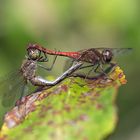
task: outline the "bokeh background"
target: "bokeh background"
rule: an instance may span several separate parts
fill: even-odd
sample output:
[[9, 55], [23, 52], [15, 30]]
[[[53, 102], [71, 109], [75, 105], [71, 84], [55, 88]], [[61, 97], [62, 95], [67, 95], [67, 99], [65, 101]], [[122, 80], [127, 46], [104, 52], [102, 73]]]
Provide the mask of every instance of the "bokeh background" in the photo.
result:
[[[107, 139], [112, 140], [140, 140], [140, 120], [139, 122], [140, 114], [140, 7], [139, 9], [140, 4], [139, 0], [20, 0], [14, 0], [10, 1], [6, 0], [1, 0], [0, 3], [0, 76], [2, 77], [10, 71], [19, 67], [26, 53], [26, 46], [30, 43], [37, 43], [50, 49], [53, 49], [67, 51], [75, 51], [86, 48], [99, 47], [130, 47], [134, 49], [131, 54], [122, 56], [117, 58], [118, 63], [124, 71], [127, 77], [128, 83], [120, 88], [117, 100], [119, 118], [119, 122], [115, 132]], [[61, 64], [62, 58], [58, 58], [55, 66], [52, 72], [47, 74], [56, 76], [60, 73], [62, 73], [64, 63]]]

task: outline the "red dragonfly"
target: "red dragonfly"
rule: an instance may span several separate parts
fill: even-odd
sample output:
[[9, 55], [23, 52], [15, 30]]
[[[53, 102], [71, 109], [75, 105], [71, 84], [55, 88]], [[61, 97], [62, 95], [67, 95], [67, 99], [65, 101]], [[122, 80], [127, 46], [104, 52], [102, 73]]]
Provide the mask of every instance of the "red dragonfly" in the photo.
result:
[[[89, 63], [91, 64], [87, 66], [83, 66], [79, 69], [87, 68], [85, 67], [91, 67], [96, 65], [98, 67], [94, 67], [94, 72], [97, 72], [97, 68], [98, 70], [99, 66], [103, 74], [104, 73], [105, 73], [101, 65], [108, 64], [112, 67], [116, 64], [112, 63], [111, 62], [116, 55], [125, 53], [126, 52], [130, 50], [132, 50], [132, 48], [91, 48], [83, 50], [82, 50], [75, 52], [63, 52], [51, 50], [48, 49], [36, 44], [30, 44], [27, 46], [27, 50], [37, 50], [44, 54], [47, 61], [48, 61], [47, 56], [47, 54], [52, 55], [62, 56], [71, 58], [75, 61], [80, 61]], [[93, 70], [92, 68], [91, 72]]]

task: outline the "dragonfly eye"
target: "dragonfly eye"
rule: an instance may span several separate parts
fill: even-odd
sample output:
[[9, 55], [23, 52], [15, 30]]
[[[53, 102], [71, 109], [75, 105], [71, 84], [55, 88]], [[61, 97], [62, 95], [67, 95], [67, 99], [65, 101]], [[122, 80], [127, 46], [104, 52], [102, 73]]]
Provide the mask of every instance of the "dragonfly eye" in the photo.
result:
[[32, 48], [33, 49], [28, 49], [28, 55], [30, 59], [35, 60], [39, 59], [40, 57], [40, 53], [41, 55], [40, 50]]
[[113, 54], [111, 51], [112, 50], [105, 50], [102, 52], [103, 60], [105, 63], [108, 63], [112, 60]]

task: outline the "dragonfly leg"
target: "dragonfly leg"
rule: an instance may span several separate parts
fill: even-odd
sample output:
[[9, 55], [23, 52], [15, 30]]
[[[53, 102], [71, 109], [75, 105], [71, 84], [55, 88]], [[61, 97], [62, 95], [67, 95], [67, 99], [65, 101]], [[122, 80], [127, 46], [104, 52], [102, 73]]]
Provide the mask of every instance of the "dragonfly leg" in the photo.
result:
[[87, 78], [94, 69], [94, 67], [92, 67], [88, 72], [85, 77], [86, 80]]
[[104, 72], [101, 72], [97, 71], [100, 65], [97, 65], [97, 66], [94, 71], [95, 73], [99, 73], [99, 75], [97, 76], [87, 76], [83, 74], [75, 73], [74, 72], [71, 76], [70, 74], [70, 77], [80, 77], [85, 79], [86, 76], [86, 79], [93, 80], [95, 80], [102, 76], [104, 76], [104, 74], [105, 73], [107, 76], [109, 79], [114, 80], [110, 78], [107, 74], [107, 73], [111, 73], [113, 71], [117, 64], [113, 63], [110, 63], [110, 66], [103, 71], [105, 72], [103, 73]]
[[100, 64], [100, 68], [101, 70], [103, 75], [104, 75], [109, 79], [113, 81], [115, 80], [110, 77], [109, 76], [107, 73], [108, 69], [111, 73], [113, 70], [114, 67], [115, 69], [116, 64], [111, 63], [109, 67], [105, 70], [103, 69], [101, 65]]
[[93, 67], [96, 65], [95, 64], [89, 65], [83, 68], [91, 67], [92, 66], [92, 67], [88, 72], [85, 78], [89, 76], [92, 71], [94, 70], [95, 73], [100, 73], [102, 72], [97, 72], [98, 68], [99, 68], [100, 64], [97, 65], [97, 67]]
[[83, 68], [93, 67], [95, 65], [93, 64], [89, 65], [88, 65], [80, 67], [79, 69], [85, 69]]
[[37, 76], [31, 79], [30, 80], [33, 85], [38, 86], [53, 86], [60, 82], [66, 78], [70, 75], [75, 71], [80, 68], [80, 65], [81, 67], [83, 63], [82, 62], [78, 62], [75, 64], [66, 71], [59, 77], [55, 80], [54, 81], [50, 81], [46, 80], [41, 77]]
[[44, 56], [45, 57], [41, 56], [38, 60], [40, 62], [48, 62], [49, 61], [47, 55], [44, 53], [43, 52]]
[[89, 79], [89, 77], [88, 77], [93, 70], [94, 70], [95, 73], [97, 68], [98, 70], [99, 65], [96, 65], [98, 66], [94, 69], [95, 64], [90, 64], [92, 65], [88, 65], [80, 67], [79, 69], [84, 69], [85, 68], [92, 67], [88, 72], [87, 74], [76, 74], [78, 73], [72, 75], [74, 76], [78, 75], [76, 76], [80, 75], [78, 76], [83, 78], [84, 76], [85, 79]]
[[56, 61], [56, 59], [58, 55], [55, 55], [53, 62], [50, 68], [46, 69], [49, 71], [51, 71]]
[[[51, 64], [50, 68], [44, 67], [43, 65], [37, 64], [38, 66], [48, 71], [51, 71], [55, 63], [57, 56], [58, 55], [55, 55], [52, 65]], [[48, 59], [46, 55], [47, 60], [48, 62]], [[44, 62], [46, 61], [41, 61]], [[45, 54], [44, 53], [44, 55], [45, 55]], [[39, 60], [39, 62], [40, 62], [40, 61]]]
[[100, 63], [99, 67], [101, 71], [100, 73], [104, 74], [107, 78], [108, 76], [106, 72], [105, 72], [101, 64]]
[[89, 65], [88, 67], [92, 66], [91, 71], [90, 69], [85, 78], [86, 79], [87, 79], [91, 72], [94, 70], [95, 73], [100, 73], [102, 72], [97, 72], [97, 71], [100, 66], [100, 64], [99, 64], [94, 68], [95, 65], [93, 64], [94, 65]]
[[116, 63], [110, 63], [110, 67], [107, 67], [109, 68], [105, 70], [107, 70], [111, 72], [112, 72], [117, 65]]

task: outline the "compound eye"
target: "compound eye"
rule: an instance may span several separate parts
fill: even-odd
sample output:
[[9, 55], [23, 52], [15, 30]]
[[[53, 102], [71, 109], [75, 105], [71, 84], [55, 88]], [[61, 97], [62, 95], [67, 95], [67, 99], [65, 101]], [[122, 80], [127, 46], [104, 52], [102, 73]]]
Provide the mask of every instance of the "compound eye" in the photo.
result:
[[113, 55], [111, 51], [112, 50], [104, 50], [102, 54], [103, 55], [103, 59], [105, 63], [109, 63], [112, 59]]
[[39, 58], [40, 56], [40, 51], [36, 49], [35, 49], [31, 48], [33, 49], [28, 49], [28, 55], [30, 59], [35, 60]]

